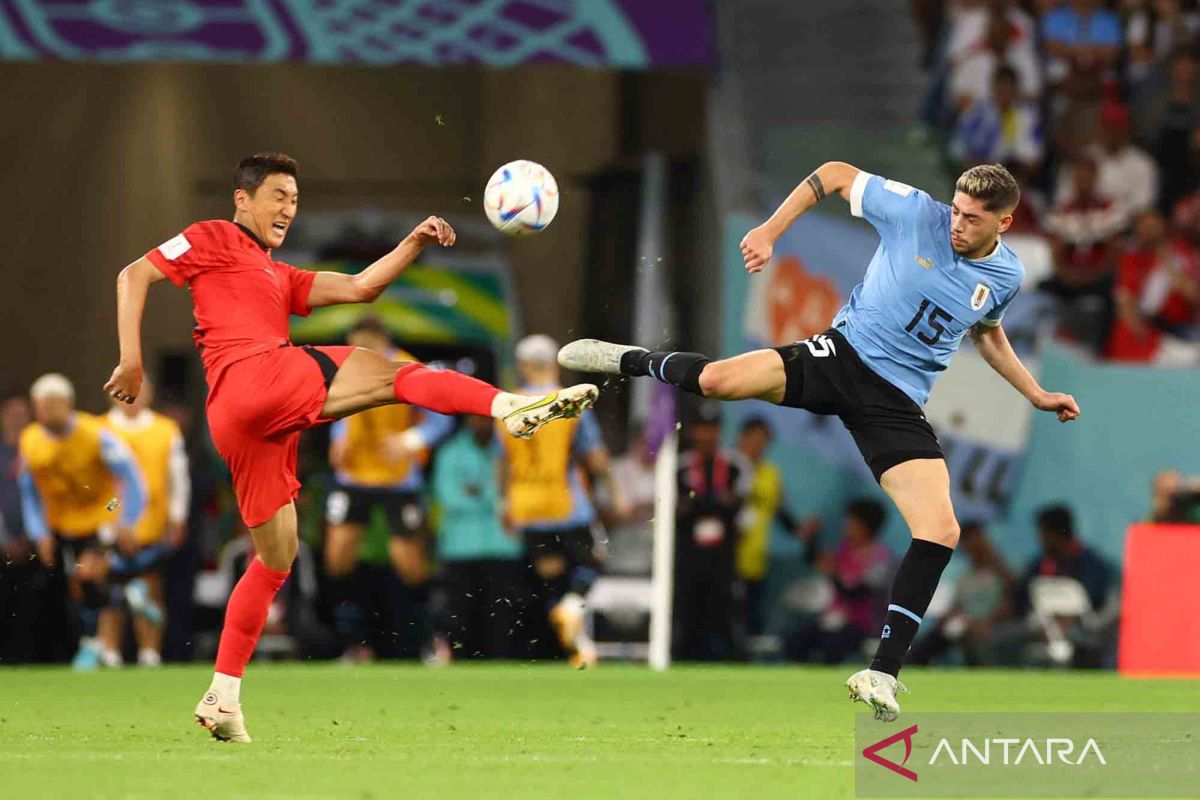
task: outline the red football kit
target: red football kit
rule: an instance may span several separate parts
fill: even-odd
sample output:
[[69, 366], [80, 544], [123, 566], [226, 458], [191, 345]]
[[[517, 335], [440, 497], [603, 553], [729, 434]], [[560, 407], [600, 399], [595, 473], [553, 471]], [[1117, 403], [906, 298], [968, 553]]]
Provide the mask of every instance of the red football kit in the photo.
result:
[[[195, 319], [194, 340], [202, 356], [209, 390], [206, 411], [213, 442], [231, 470], [239, 509], [247, 527], [263, 525], [297, 496], [300, 485], [295, 474], [300, 431], [324, 421], [320, 414], [337, 371], [356, 348], [294, 346], [289, 339], [289, 314], [308, 315], [313, 310], [308, 300], [317, 274], [274, 261], [265, 245], [246, 228], [229, 221], [207, 221], [194, 224], [145, 255], [174, 284], [190, 288]], [[239, 580], [229, 598], [216, 661], [216, 673], [240, 679], [261, 634], [272, 600], [290, 572], [270, 569], [256, 557]], [[489, 416], [498, 389], [466, 375], [432, 370], [415, 363], [398, 365], [392, 388], [397, 402], [407, 402], [447, 414], [465, 413]], [[203, 700], [197, 710], [197, 720], [207, 710]]]
[[268, 251], [249, 231], [232, 222], [218, 220], [195, 223], [145, 256], [173, 283], [191, 289], [196, 324], [193, 337], [204, 364], [209, 391], [206, 409], [213, 442], [231, 470], [239, 507], [247, 527], [261, 525], [295, 497], [301, 485], [295, 475], [299, 432], [321, 421], [320, 414], [332, 376], [355, 348], [351, 347], [296, 347], [289, 342], [288, 314], [308, 315], [312, 310], [307, 301], [317, 273], [272, 260]]

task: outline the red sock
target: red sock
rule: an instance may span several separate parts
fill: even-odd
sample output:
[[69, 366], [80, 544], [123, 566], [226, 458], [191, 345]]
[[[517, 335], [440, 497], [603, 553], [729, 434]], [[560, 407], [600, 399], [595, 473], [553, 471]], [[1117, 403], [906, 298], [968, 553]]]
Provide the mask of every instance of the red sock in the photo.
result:
[[291, 571], [277, 571], [269, 569], [258, 558], [254, 558], [246, 572], [237, 583], [228, 600], [224, 626], [220, 639], [215, 668], [216, 672], [241, 678], [252, 655], [263, 630], [271, 603]]
[[491, 416], [492, 401], [500, 391], [491, 385], [472, 377], [454, 371], [431, 369], [421, 364], [411, 363], [403, 366], [397, 371], [394, 382], [395, 397], [400, 402], [413, 405], [444, 414], [472, 414], [486, 417]]

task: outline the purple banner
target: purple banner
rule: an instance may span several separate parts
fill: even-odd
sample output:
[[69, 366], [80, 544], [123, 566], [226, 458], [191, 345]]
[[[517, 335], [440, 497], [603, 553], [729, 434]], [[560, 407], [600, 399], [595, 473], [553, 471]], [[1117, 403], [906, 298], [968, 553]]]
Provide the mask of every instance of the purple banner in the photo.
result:
[[318, 0], [0, 0], [0, 60], [299, 62], [336, 64], [429, 65], [482, 64], [507, 67], [526, 63], [559, 63], [586, 67], [640, 69], [671, 66], [708, 66], [716, 59], [711, 10], [707, 0]]

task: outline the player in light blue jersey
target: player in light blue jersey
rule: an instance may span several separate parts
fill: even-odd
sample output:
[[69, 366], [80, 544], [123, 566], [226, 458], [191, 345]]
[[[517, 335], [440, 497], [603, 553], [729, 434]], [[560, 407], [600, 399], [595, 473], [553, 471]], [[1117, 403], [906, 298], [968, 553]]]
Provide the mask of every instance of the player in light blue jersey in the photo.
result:
[[879, 483], [892, 499], [912, 532], [913, 540], [893, 579], [889, 608], [874, 661], [847, 681], [851, 699], [868, 703], [879, 720], [892, 721], [898, 716], [897, 692], [906, 691], [896, 678], [960, 533], [951, 501], [949, 478], [940, 444], [921, 411], [934, 381], [969, 332], [985, 361], [1038, 409], [1056, 413], [1062, 423], [1077, 418], [1080, 409], [1071, 395], [1045, 391], [1019, 360], [1002, 329], [1001, 318], [1020, 288], [1025, 269], [1000, 237], [1011, 225], [1020, 194], [1014, 177], [1001, 165], [979, 165], [960, 175], [949, 207], [908, 185], [876, 176], [841, 162], [826, 162], [801, 183], [767, 221], [750, 231], [740, 243], [747, 271], [757, 274], [770, 260], [775, 242], [795, 220], [831, 193], [849, 201], [851, 213], [873, 224], [881, 240], [863, 278], [827, 332], [798, 343], [715, 361], [697, 353], [651, 352], [639, 347], [587, 340], [572, 342], [560, 350], [559, 362], [570, 369], [652, 377], [698, 395], [721, 400], [759, 399], [841, 418]]

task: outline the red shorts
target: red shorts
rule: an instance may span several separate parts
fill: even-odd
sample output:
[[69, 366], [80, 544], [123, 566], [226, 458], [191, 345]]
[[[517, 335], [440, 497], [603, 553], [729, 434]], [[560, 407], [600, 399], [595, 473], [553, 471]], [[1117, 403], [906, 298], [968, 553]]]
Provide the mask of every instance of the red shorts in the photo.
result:
[[300, 432], [326, 420], [320, 416], [333, 375], [355, 349], [349, 346], [299, 347], [289, 345], [235, 362], [223, 370], [211, 388], [207, 403], [207, 416], [214, 444], [231, 471], [239, 509], [247, 527], [262, 525], [297, 496], [300, 485], [295, 473]]

